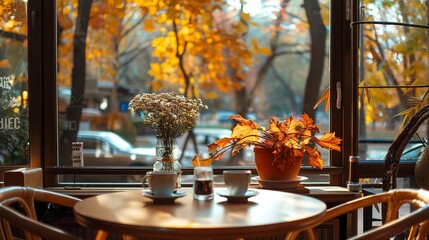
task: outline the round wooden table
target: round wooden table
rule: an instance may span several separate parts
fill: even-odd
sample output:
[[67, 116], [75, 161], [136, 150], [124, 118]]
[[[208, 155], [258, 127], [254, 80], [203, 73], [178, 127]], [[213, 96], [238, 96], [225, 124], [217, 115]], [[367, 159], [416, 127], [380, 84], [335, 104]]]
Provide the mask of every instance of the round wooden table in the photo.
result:
[[[320, 220], [326, 210], [326, 205], [322, 201], [303, 195], [260, 189], [252, 189], [260, 193], [256, 196], [249, 198], [248, 203], [228, 203], [227, 199], [216, 194], [213, 200], [209, 201], [193, 200], [192, 189], [180, 189], [188, 194], [184, 197], [176, 199], [175, 204], [154, 204], [151, 199], [143, 196], [141, 190], [120, 192], [105, 194], [85, 199], [75, 205], [74, 211], [77, 222], [87, 227], [99, 229], [109, 233], [114, 233], [137, 237], [145, 237], [165, 239], [228, 239], [242, 237], [254, 237], [282, 235], [288, 232], [311, 227]], [[215, 188], [215, 192], [223, 189]]]

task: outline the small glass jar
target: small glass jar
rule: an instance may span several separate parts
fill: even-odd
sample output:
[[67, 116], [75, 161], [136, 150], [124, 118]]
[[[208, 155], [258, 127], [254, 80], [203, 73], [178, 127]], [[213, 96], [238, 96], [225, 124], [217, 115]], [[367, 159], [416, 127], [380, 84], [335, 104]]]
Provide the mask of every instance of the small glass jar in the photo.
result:
[[194, 199], [205, 201], [203, 200], [209, 200], [213, 199], [214, 195], [213, 190], [213, 171], [211, 167], [195, 167], [194, 170], [194, 194], [193, 192]]

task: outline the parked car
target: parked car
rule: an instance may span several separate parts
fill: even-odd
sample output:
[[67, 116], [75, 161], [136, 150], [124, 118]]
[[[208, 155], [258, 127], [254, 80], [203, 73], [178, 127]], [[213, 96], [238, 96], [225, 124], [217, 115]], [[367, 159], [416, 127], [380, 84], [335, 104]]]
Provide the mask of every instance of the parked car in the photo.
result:
[[115, 133], [107, 131], [78, 131], [77, 140], [83, 142], [84, 154], [84, 166], [152, 166], [156, 160], [156, 155], [155, 148], [152, 146], [135, 148], [127, 141]]

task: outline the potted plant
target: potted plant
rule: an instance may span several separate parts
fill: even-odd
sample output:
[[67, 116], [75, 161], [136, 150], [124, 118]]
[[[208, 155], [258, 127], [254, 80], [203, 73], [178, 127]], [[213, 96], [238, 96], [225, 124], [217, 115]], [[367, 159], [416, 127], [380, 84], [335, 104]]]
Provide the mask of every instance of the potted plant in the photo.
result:
[[[244, 119], [241, 115], [233, 115], [229, 117], [236, 121], [230, 137], [221, 138], [208, 146], [210, 157], [206, 159], [200, 159], [198, 154], [192, 161], [195, 166], [209, 166], [213, 161], [218, 160], [230, 149], [232, 156], [236, 155], [240, 150], [246, 147], [254, 147], [255, 155], [255, 163], [259, 176], [263, 180], [292, 180], [296, 178], [304, 158], [308, 158], [308, 164], [312, 167], [322, 169], [324, 162], [319, 151], [317, 150], [317, 146], [327, 149], [341, 151], [340, 147], [341, 139], [335, 136], [335, 133], [325, 133], [320, 137], [314, 134], [319, 133], [319, 128], [308, 115], [304, 113], [298, 118], [291, 116], [283, 121], [279, 121], [274, 117], [271, 118], [269, 128], [267, 129], [248, 119]], [[267, 170], [267, 172], [262, 171]]]

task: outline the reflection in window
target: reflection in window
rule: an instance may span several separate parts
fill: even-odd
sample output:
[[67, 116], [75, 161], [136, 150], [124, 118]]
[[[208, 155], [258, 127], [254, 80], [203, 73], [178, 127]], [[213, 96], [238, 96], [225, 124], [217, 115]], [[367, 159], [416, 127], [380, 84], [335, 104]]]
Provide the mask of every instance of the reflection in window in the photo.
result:
[[0, 4], [0, 165], [25, 165], [29, 163], [29, 144], [28, 111], [28, 76], [27, 41], [27, 1], [15, 0], [10, 1], [1, 1]]

